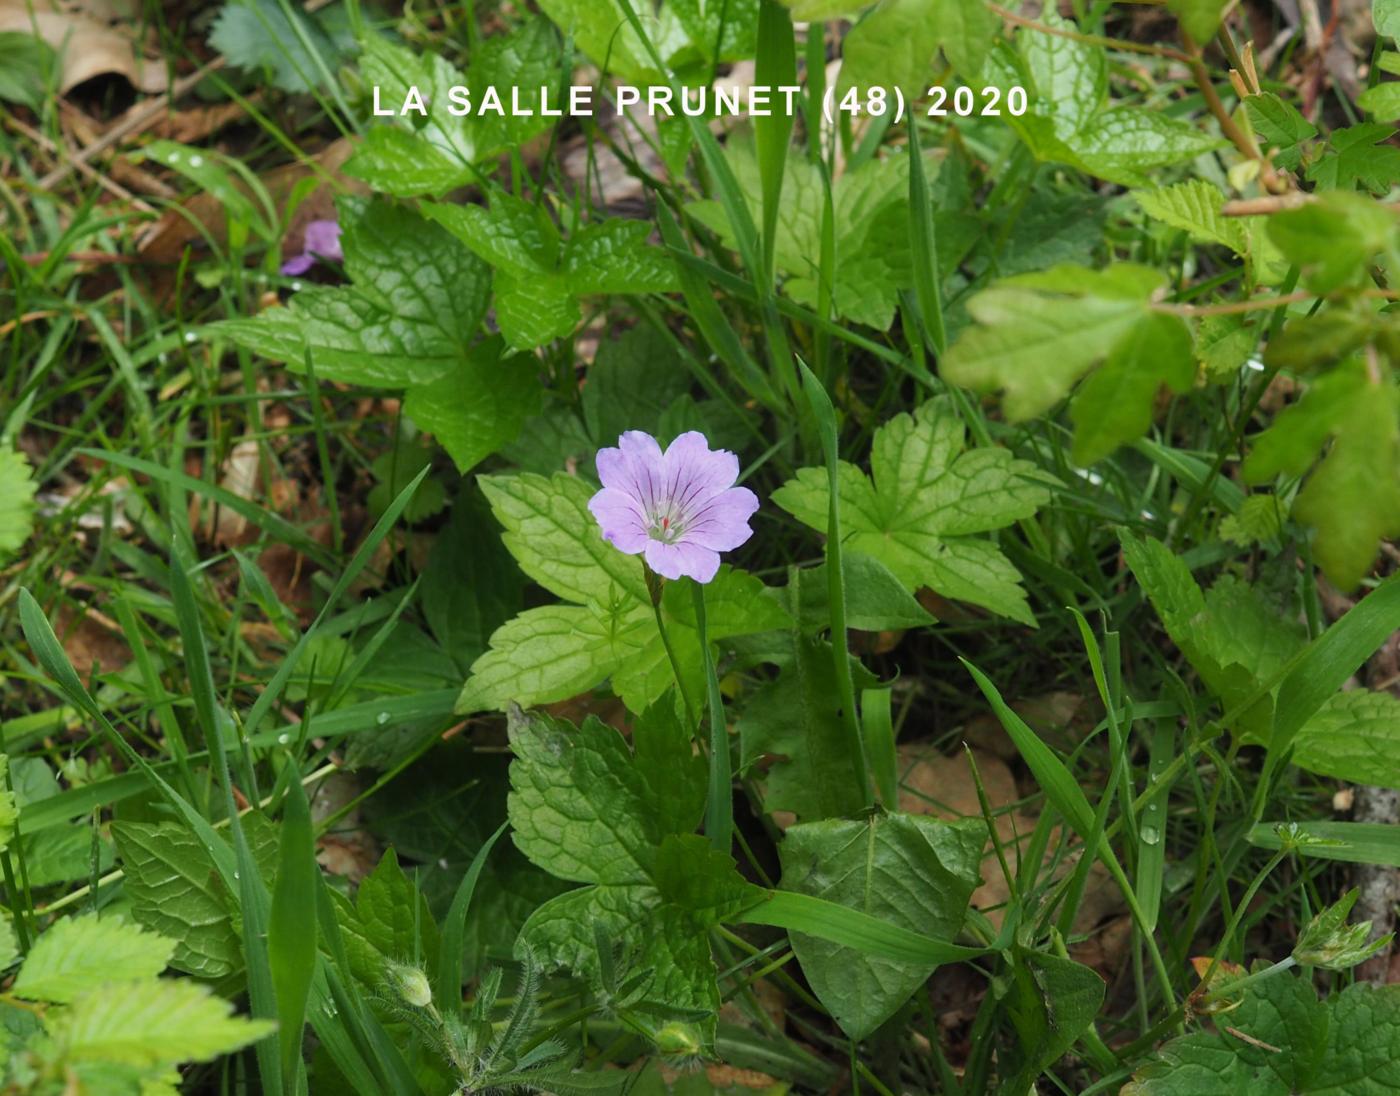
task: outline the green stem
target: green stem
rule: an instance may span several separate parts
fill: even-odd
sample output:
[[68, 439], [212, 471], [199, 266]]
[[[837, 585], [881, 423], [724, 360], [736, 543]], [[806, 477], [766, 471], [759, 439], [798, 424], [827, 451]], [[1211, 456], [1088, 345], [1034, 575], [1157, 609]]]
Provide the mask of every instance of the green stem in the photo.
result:
[[709, 786], [704, 830], [714, 848], [722, 854], [729, 854], [732, 842], [733, 816], [732, 777], [729, 745], [719, 684], [707, 636], [703, 584], [691, 580], [697, 631], [700, 643], [707, 688], [707, 700], [709, 711], [710, 741]]
[[686, 711], [688, 732], [693, 733], [697, 725], [697, 717], [696, 710], [685, 687], [681, 668], [670, 639], [661, 608], [661, 579], [648, 569], [643, 561], [644, 578], [650, 595], [657, 627], [672, 670], [676, 685]]

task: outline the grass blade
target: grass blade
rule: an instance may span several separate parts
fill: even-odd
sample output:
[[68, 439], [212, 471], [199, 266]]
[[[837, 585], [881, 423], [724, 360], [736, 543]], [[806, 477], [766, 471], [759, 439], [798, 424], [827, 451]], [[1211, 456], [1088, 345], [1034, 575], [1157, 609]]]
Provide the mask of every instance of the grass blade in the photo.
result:
[[862, 690], [860, 708], [864, 739], [881, 801], [887, 810], [898, 810], [898, 762], [891, 707], [892, 691], [888, 688], [871, 688]]
[[919, 142], [917, 121], [911, 118], [908, 128], [909, 140], [909, 192], [911, 244], [913, 260], [914, 287], [926, 340], [935, 357], [941, 359], [946, 347], [946, 329], [943, 314], [935, 232], [932, 218], [931, 203]]
[[441, 931], [436, 992], [441, 1007], [450, 1009], [450, 1014], [454, 1016], [461, 1000], [461, 978], [466, 917], [480, 875], [495, 844], [505, 831], [508, 823], [503, 822], [478, 850], [458, 886]]
[[[762, 244], [762, 285], [765, 292], [771, 292], [773, 286], [775, 249], [785, 166], [794, 119], [787, 111], [773, 111], [767, 116], [755, 116], [752, 121], [761, 188]], [[796, 85], [796, 59], [792, 21], [787, 9], [775, 0], [760, 0], [758, 23], [755, 80], [758, 85], [773, 88]]]
[[277, 1005], [284, 1092], [292, 1095], [297, 1089], [297, 1074], [302, 1067], [301, 1048], [307, 1003], [317, 960], [316, 927], [306, 913], [315, 905], [317, 868], [314, 834], [308, 801], [295, 764], [289, 760], [280, 838], [278, 873], [271, 903], [268, 931], [268, 952]]

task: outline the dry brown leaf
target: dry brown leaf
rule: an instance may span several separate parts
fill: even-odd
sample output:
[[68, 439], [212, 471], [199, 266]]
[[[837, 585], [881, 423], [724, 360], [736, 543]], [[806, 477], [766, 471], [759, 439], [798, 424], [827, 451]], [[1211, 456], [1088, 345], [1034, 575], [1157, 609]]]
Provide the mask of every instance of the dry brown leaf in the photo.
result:
[[140, 91], [151, 93], [163, 92], [168, 86], [168, 71], [162, 60], [147, 57], [130, 30], [140, 24], [141, 6], [137, 0], [0, 0], [0, 32], [37, 33], [60, 56], [61, 68], [59, 90], [61, 94], [94, 77], [111, 74], [121, 75]]
[[126, 667], [132, 656], [118, 626], [95, 611], [84, 612], [80, 615], [69, 606], [65, 605], [58, 610], [55, 622], [55, 630], [69, 659], [81, 679], [85, 681], [94, 673], [115, 673]]

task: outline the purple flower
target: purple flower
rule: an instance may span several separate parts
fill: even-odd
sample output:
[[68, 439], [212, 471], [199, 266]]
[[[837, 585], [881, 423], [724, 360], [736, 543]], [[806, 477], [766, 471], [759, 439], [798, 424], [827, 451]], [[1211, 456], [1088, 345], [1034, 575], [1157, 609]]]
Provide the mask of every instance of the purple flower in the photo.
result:
[[747, 522], [759, 505], [757, 497], [747, 488], [733, 486], [740, 470], [736, 455], [726, 450], [710, 450], [705, 436], [693, 431], [680, 434], [663, 453], [655, 439], [642, 431], [623, 432], [616, 448], [603, 448], [597, 453], [597, 469], [603, 488], [590, 499], [588, 507], [600, 524], [605, 539], [626, 554], [643, 554], [650, 569], [665, 578], [677, 579], [684, 575], [706, 584], [714, 577], [720, 564], [719, 553], [737, 548], [753, 534]]
[[317, 257], [338, 262], [343, 260], [340, 238], [341, 230], [337, 221], [325, 219], [311, 221], [307, 224], [304, 233], [302, 253], [285, 261], [280, 268], [281, 275], [297, 276], [307, 273], [312, 267]]

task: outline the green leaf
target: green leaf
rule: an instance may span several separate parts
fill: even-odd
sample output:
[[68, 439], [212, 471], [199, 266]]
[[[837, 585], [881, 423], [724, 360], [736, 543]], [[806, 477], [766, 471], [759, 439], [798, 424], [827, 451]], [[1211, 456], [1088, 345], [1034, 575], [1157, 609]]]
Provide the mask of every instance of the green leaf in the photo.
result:
[[[911, 590], [926, 586], [946, 596], [973, 603], [1026, 624], [1035, 624], [1014, 569], [992, 542], [975, 536], [1031, 515], [1049, 499], [1048, 480], [1031, 465], [998, 448], [964, 450], [966, 429], [945, 398], [925, 402], [913, 415], [901, 413], [876, 430], [871, 455], [872, 477], [844, 461], [838, 464], [843, 529], [848, 550], [863, 553], [881, 562]], [[812, 528], [825, 532], [827, 521], [827, 477], [825, 469], [807, 468], [773, 494], [774, 501]]]
[[1138, 320], [1110, 350], [1103, 365], [1084, 382], [1071, 403], [1071, 417], [1075, 424], [1073, 459], [1083, 467], [1109, 455], [1119, 446], [1141, 437], [1150, 428], [1157, 395], [1164, 386], [1179, 395], [1192, 389], [1196, 371], [1190, 332], [1182, 318], [1161, 313], [1148, 313]]
[[1243, 256], [1248, 251], [1248, 234], [1244, 219], [1226, 217], [1221, 213], [1226, 196], [1217, 186], [1203, 180], [1195, 179], [1154, 190], [1135, 192], [1133, 196], [1150, 216], [1171, 226], [1188, 232], [1198, 241], [1220, 244]]
[[1000, 22], [986, 6], [976, 0], [883, 0], [848, 32], [842, 43], [842, 66], [837, 95], [854, 86], [864, 94], [870, 87], [899, 88], [909, 97], [921, 97], [930, 84], [934, 55], [940, 48], [958, 74], [968, 79], [977, 76], [1000, 28]]
[[150, 1067], [189, 1061], [206, 1061], [241, 1048], [266, 1036], [275, 1027], [271, 1022], [250, 1020], [232, 1015], [233, 1004], [211, 994], [206, 988], [190, 981], [163, 979], [112, 985], [84, 994], [53, 1020], [50, 1031], [58, 1054], [69, 1063], [98, 1062]]
[[1394, 934], [1388, 934], [1368, 943], [1372, 927], [1369, 921], [1351, 925], [1346, 920], [1360, 893], [1358, 888], [1353, 888], [1339, 900], [1323, 909], [1311, 919], [1299, 934], [1291, 956], [1301, 965], [1337, 971], [1349, 970], [1389, 946]]
[[[872, 632], [901, 630], [921, 627], [934, 623], [934, 618], [908, 591], [900, 580], [879, 560], [859, 552], [848, 552], [843, 555], [843, 574], [846, 588], [847, 610], [846, 623], [851, 628]], [[826, 568], [825, 563], [803, 571], [800, 586], [800, 618], [803, 632], [810, 635], [828, 628], [830, 623]]]
[[408, 964], [427, 970], [437, 970], [440, 941], [437, 927], [425, 898], [400, 867], [396, 853], [392, 847], [386, 850], [375, 870], [361, 882], [351, 914], [347, 903], [339, 908], [347, 953], [356, 976], [369, 987], [382, 984], [386, 962]]
[[11, 990], [18, 998], [67, 1004], [87, 992], [117, 981], [154, 980], [169, 963], [176, 944], [170, 939], [141, 929], [117, 916], [91, 914], [57, 921], [41, 935], [28, 954]]
[[288, 788], [284, 801], [280, 841], [278, 875], [272, 892], [268, 926], [268, 954], [275, 989], [284, 1091], [294, 1095], [312, 979], [317, 965], [317, 934], [314, 920], [307, 924], [306, 912], [315, 905], [320, 870], [316, 858], [315, 838], [309, 806], [296, 763], [289, 760], [286, 769]]
[[1178, 19], [1183, 29], [1191, 35], [1197, 42], [1206, 43], [1213, 37], [1219, 27], [1222, 15], [1227, 5], [1227, 0], [1169, 0], [1168, 8]]
[[566, 240], [541, 208], [498, 190], [491, 195], [490, 206], [425, 204], [422, 212], [444, 227], [493, 268], [498, 323], [510, 346], [525, 350], [569, 334], [580, 321], [578, 298], [597, 295], [666, 292], [679, 288], [674, 266], [665, 252], [646, 243], [651, 227], [644, 222], [611, 219], [586, 225]]
[[607, 604], [624, 595], [639, 604], [649, 605], [640, 560], [622, 553], [605, 541], [587, 505], [595, 489], [581, 479], [560, 472], [548, 478], [528, 473], [514, 476], [481, 476], [478, 480], [495, 516], [505, 530], [502, 539], [522, 570], [531, 578], [558, 596], [581, 605], [590, 601]]
[[1286, 170], [1297, 170], [1302, 160], [1301, 144], [1317, 135], [1317, 128], [1307, 121], [1296, 108], [1271, 91], [1245, 97], [1244, 103], [1248, 117], [1264, 151], [1274, 150], [1273, 162]]
[[1388, 377], [1372, 375], [1363, 362], [1352, 361], [1318, 378], [1301, 399], [1279, 414], [1270, 428], [1256, 438], [1242, 470], [1246, 482], [1262, 483], [1281, 473], [1297, 476], [1313, 468], [1294, 504], [1294, 517], [1315, 529], [1314, 555], [1332, 583], [1350, 591], [1371, 568], [1381, 540], [1400, 534], [1400, 430], [1396, 388]]
[[47, 94], [54, 56], [51, 48], [40, 35], [11, 30], [0, 32], [0, 99], [28, 106], [37, 113], [40, 109]]
[[1376, 253], [1394, 245], [1396, 238], [1396, 221], [1393, 213], [1372, 200], [1342, 191], [1322, 195], [1299, 208], [1285, 211], [1269, 218], [1269, 236], [1289, 262], [1301, 267], [1306, 285], [1320, 293], [1328, 293], [1347, 283], [1365, 277], [1367, 265]]
[[618, 338], [603, 343], [588, 370], [581, 395], [583, 419], [590, 437], [597, 446], [614, 446], [623, 431], [636, 428], [658, 435], [663, 414], [691, 389], [691, 376], [681, 363], [672, 343], [666, 336], [649, 325], [641, 325], [630, 329]]
[[0, 446], [0, 560], [5, 560], [23, 546], [33, 528], [33, 499], [37, 489], [28, 461], [23, 454], [8, 446]]
[[125, 891], [132, 901], [134, 914], [139, 922], [176, 942], [171, 963], [175, 968], [210, 980], [226, 976], [243, 966], [241, 948], [229, 914], [228, 894], [218, 879], [213, 862], [196, 836], [177, 824], [116, 822], [111, 826], [125, 875]]
[[522, 608], [525, 579], [491, 528], [489, 510], [475, 484], [464, 481], [445, 526], [437, 534], [419, 585], [419, 605], [438, 643], [464, 668], [485, 651], [492, 632]]
[[[913, 271], [908, 230], [908, 160], [894, 155], [871, 160], [835, 180], [831, 188], [835, 245], [840, 261], [830, 274], [832, 301], [836, 315], [886, 331], [891, 326], [900, 291], [913, 286]], [[819, 293], [816, 257], [820, 255], [825, 197], [820, 169], [804, 158], [791, 158], [786, 165], [773, 245], [776, 268], [787, 276], [783, 287], [793, 300], [808, 307], [817, 306]], [[753, 219], [762, 215], [762, 184], [753, 141], [735, 138], [726, 145], [725, 158]], [[721, 237], [727, 247], [738, 249], [738, 239], [720, 201], [709, 199], [690, 204], [686, 211]], [[937, 175], [936, 161], [929, 166], [928, 174]]]
[[[1131, 187], [1148, 186], [1148, 170], [1188, 160], [1222, 143], [1191, 124], [1146, 108], [1107, 105], [1108, 63], [1103, 47], [1063, 35], [1021, 28], [1017, 33], [1017, 50], [1005, 46], [990, 55], [985, 82], [1006, 92], [1013, 86], [1025, 87], [1031, 107], [1023, 116], [1006, 115], [1002, 120], [1018, 135], [1037, 159], [1064, 163], [1104, 179]], [[1058, 31], [1077, 32], [1076, 26], [1053, 11], [1044, 12], [1040, 20]]]
[[437, 439], [463, 474], [490, 455], [516, 439], [527, 418], [539, 410], [541, 389], [534, 359], [523, 354], [502, 358], [503, 342], [496, 336], [477, 345], [453, 370], [430, 384], [408, 388], [403, 406], [404, 414]]
[[1303, 724], [1293, 741], [1292, 763], [1309, 771], [1353, 783], [1400, 788], [1400, 701], [1388, 693], [1356, 689], [1337, 693]]
[[[837, 902], [909, 930], [949, 939], [960, 930], [972, 891], [977, 885], [986, 827], [977, 822], [951, 824], [920, 816], [891, 813], [856, 821], [832, 819], [789, 827], [780, 848], [783, 887]], [[933, 966], [893, 962], [794, 931], [791, 943], [816, 994], [850, 1039], [862, 1040], [893, 1014], [932, 973]]]
[[[1207, 595], [1201, 592], [1184, 561], [1160, 542], [1126, 533], [1120, 533], [1125, 558], [1140, 586], [1148, 596], [1173, 641], [1195, 668], [1207, 686], [1230, 710], [1247, 699], [1261, 682], [1273, 679], [1306, 642], [1301, 627], [1264, 601], [1262, 593], [1230, 576], [1222, 577]], [[1257, 741], [1268, 741], [1276, 688], [1238, 716], [1237, 725]]]
[[1018, 1035], [1017, 1041], [1009, 1045], [1006, 1066], [1017, 1078], [1008, 1088], [1013, 1091], [1033, 1091], [1035, 1078], [1065, 1054], [1092, 1025], [1103, 1003], [1106, 988], [1103, 979], [1092, 969], [1069, 959], [1017, 947], [1009, 972], [1013, 985], [1008, 995], [1007, 1012]]
[[1400, 832], [1394, 824], [1338, 822], [1271, 823], [1265, 822], [1254, 825], [1245, 836], [1250, 843], [1261, 848], [1275, 850], [1286, 846], [1302, 855], [1346, 862], [1400, 867]]
[[[1076, 381], [1115, 347], [1148, 312], [1146, 300], [1163, 279], [1157, 273], [1131, 264], [1120, 264], [1103, 273], [1115, 283], [1107, 286], [1096, 272], [1076, 267], [1056, 267], [1028, 283], [1023, 275], [973, 295], [966, 307], [978, 325], [966, 329], [941, 365], [942, 375], [952, 383], [981, 390], [1004, 390], [1003, 405], [1008, 417], [1017, 422], [1045, 413], [1067, 394]], [[1128, 295], [1116, 286], [1143, 285], [1141, 295]]]
[[1138, 1070], [1123, 1091], [1124, 1096], [1292, 1096], [1380, 1096], [1400, 1088], [1400, 988], [1352, 984], [1327, 1001], [1320, 1001], [1308, 978], [1279, 973], [1255, 981], [1243, 989], [1241, 1002], [1214, 1031], [1200, 1031], [1165, 1043], [1156, 1060]]
[[1374, 86], [1362, 92], [1357, 99], [1357, 104], [1374, 117], [1377, 122], [1389, 122], [1400, 118], [1400, 82], [1388, 81]]
[[705, 766], [674, 717], [658, 706], [637, 722], [635, 757], [617, 732], [591, 717], [578, 727], [541, 716], [511, 718], [511, 791], [508, 807], [516, 844], [532, 862], [561, 878], [588, 885], [546, 902], [533, 913], [522, 930], [517, 948], [529, 947], [548, 966], [564, 966], [598, 984], [601, 978], [596, 931], [615, 943], [630, 966], [648, 972], [637, 990], [639, 1000], [656, 1007], [716, 1013], [720, 1002], [706, 930], [736, 906], [747, 890], [731, 859], [717, 853], [693, 832], [705, 805]]
[[308, 352], [319, 379], [376, 387], [396, 388], [430, 383], [458, 368], [478, 331], [488, 304], [488, 267], [445, 232], [404, 207], [382, 200], [341, 199], [345, 267], [354, 284], [348, 287], [304, 289], [284, 307], [268, 308], [254, 317], [221, 321], [208, 330], [299, 371]]
[[1372, 122], [1334, 130], [1329, 139], [1327, 153], [1307, 169], [1307, 178], [1323, 190], [1355, 190], [1359, 187], [1376, 195], [1385, 194], [1400, 178], [1400, 150], [1386, 143], [1393, 136], [1394, 126]]
[[[832, 669], [831, 645], [792, 631], [775, 657], [782, 671], [777, 679], [762, 686], [751, 696], [737, 722], [741, 741], [741, 769], [750, 767], [766, 756], [775, 758], [768, 770], [763, 804], [767, 811], [788, 811], [805, 821], [857, 813], [864, 805], [863, 797], [851, 778], [851, 751], [841, 712], [841, 700]], [[804, 578], [806, 572], [795, 572], [793, 579], [800, 590], [816, 580]], [[872, 684], [868, 679], [857, 685]]]
[[1393, 39], [1400, 39], [1400, 0], [1372, 0], [1372, 12], [1374, 28], [1377, 34]]
[[468, 184], [477, 176], [475, 170], [415, 132], [392, 125], [377, 124], [369, 129], [342, 168], [346, 174], [368, 183], [378, 192], [400, 197], [437, 196]]
[[279, 4], [277, 0], [228, 0], [220, 11], [209, 35], [209, 46], [225, 55], [230, 65], [265, 78], [280, 90], [302, 94], [324, 86], [323, 72], [314, 58], [318, 54], [328, 70], [334, 73], [344, 53], [324, 24], [330, 13], [314, 16], [303, 15], [295, 6]]

